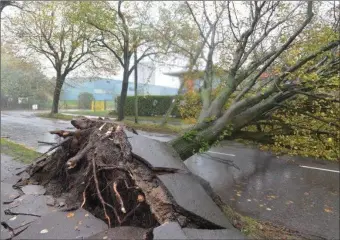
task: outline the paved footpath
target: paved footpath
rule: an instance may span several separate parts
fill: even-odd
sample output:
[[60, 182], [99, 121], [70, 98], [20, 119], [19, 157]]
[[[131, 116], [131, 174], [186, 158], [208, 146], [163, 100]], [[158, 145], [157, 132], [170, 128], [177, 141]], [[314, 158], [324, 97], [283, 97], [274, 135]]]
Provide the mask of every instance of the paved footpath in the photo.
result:
[[107, 229], [107, 225], [102, 221], [83, 209], [79, 209], [71, 214], [58, 211], [58, 208], [64, 204], [63, 199], [54, 199], [50, 196], [44, 195], [45, 191], [41, 186], [35, 185], [29, 185], [24, 187], [19, 190], [11, 188], [20, 178], [14, 174], [18, 172], [26, 166], [12, 160], [9, 156], [1, 154], [1, 239], [83, 239], [102, 232]]

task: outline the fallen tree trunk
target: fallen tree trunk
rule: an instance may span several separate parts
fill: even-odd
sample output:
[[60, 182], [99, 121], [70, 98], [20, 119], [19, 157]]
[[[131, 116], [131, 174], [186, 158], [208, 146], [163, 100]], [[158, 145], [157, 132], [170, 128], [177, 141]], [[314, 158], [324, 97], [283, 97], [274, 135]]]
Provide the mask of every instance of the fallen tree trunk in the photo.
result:
[[[181, 219], [181, 222], [185, 222], [194, 228], [204, 228], [205, 221], [189, 214], [176, 211], [174, 202], [167, 190], [159, 181], [157, 177], [160, 173], [154, 171], [142, 161], [134, 156], [123, 126], [113, 122], [101, 119], [95, 120], [80, 118], [70, 122], [78, 129], [74, 132], [66, 131], [54, 131], [50, 132], [65, 138], [50, 156], [41, 157], [26, 169], [30, 176], [30, 181], [37, 182], [46, 188], [46, 193], [55, 197], [61, 197], [66, 199], [66, 210], [80, 208], [84, 208], [105, 221], [111, 227], [126, 225], [147, 228], [153, 228], [164, 223]], [[215, 228], [208, 224], [208, 228]]]

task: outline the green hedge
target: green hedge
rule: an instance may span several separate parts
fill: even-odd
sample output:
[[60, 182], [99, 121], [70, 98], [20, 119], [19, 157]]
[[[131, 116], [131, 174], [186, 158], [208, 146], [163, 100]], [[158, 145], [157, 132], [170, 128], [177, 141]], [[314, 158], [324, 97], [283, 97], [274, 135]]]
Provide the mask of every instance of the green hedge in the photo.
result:
[[87, 92], [83, 92], [78, 95], [78, 103], [79, 109], [91, 109], [92, 103], [92, 102], [94, 99], [94, 98], [93, 94]]
[[60, 100], [59, 103], [59, 108], [62, 109], [77, 109], [79, 108], [78, 104], [78, 100]]
[[[138, 112], [139, 116], [160, 116], [165, 115], [165, 114], [169, 107], [171, 103], [174, 96], [157, 96], [150, 95], [146, 96], [139, 96], [138, 99], [138, 105], [139, 107]], [[133, 96], [127, 96], [125, 105], [124, 109], [126, 117], [127, 116], [133, 116], [134, 114], [134, 105], [135, 97]], [[177, 106], [176, 106], [171, 114], [177, 116], [175, 117], [180, 117], [180, 115]], [[120, 103], [120, 97], [119, 95], [116, 99], [117, 103], [118, 107]]]

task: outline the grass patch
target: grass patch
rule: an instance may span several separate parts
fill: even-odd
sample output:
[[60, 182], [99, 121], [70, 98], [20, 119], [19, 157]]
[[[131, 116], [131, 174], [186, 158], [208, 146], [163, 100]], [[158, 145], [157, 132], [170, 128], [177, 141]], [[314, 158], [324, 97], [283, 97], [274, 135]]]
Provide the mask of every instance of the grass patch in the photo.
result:
[[164, 126], [160, 126], [159, 124], [147, 123], [141, 123], [137, 124], [132, 121], [128, 120], [123, 120], [124, 124], [133, 128], [137, 130], [140, 130], [148, 132], [153, 132], [169, 134], [177, 134], [184, 130], [183, 129], [183, 128], [179, 126], [168, 125]]
[[36, 116], [44, 118], [56, 119], [65, 120], [71, 120], [75, 117], [74, 116], [62, 114], [62, 113], [53, 114], [49, 113], [37, 113]]
[[244, 234], [249, 237], [253, 239], [269, 239], [267, 240], [276, 239], [306, 239], [307, 236], [303, 236], [299, 233], [281, 226], [277, 226], [269, 222], [265, 222], [246, 216], [240, 214], [235, 211], [230, 207], [226, 205], [223, 205], [222, 208], [227, 217], [233, 224], [237, 228]]
[[[81, 115], [108, 117], [112, 117], [114, 118], [118, 116], [116, 115], [109, 114], [113, 111], [110, 110], [98, 111], [87, 110], [84, 110], [80, 111], [72, 111], [62, 112], [65, 113]], [[150, 121], [155, 123], [159, 123], [163, 120], [163, 116], [139, 116], [138, 119], [140, 121]], [[169, 118], [168, 121], [168, 123], [175, 123], [180, 124], [185, 122], [182, 119], [178, 118]], [[134, 121], [134, 116], [125, 116], [125, 120]]]
[[86, 110], [83, 110], [79, 111], [72, 111], [62, 112], [61, 114], [65, 113], [81, 115], [97, 116], [100, 117], [106, 117], [110, 116], [108, 115], [110, 111], [106, 110], [102, 111], [96, 111]]
[[[158, 125], [160, 124], [152, 123], [143, 123], [135, 124], [134, 121], [130, 120], [124, 120], [123, 122], [124, 124], [133, 128], [137, 130], [140, 130], [148, 132], [153, 132], [169, 134], [176, 134], [181, 132], [184, 128], [179, 125], [178, 126], [167, 124], [169, 125], [163, 126]], [[38, 117], [56, 119], [67, 120], [71, 120], [76, 116], [66, 115], [62, 114], [62, 113], [55, 114], [45, 113], [38, 113], [37, 115]]]
[[[152, 121], [156, 123], [161, 123], [163, 119], [163, 116], [139, 116], [138, 119], [140, 121]], [[175, 123], [180, 124], [185, 122], [182, 119], [178, 118], [168, 118], [168, 123], [170, 124]], [[128, 120], [134, 121], [134, 116], [125, 116], [125, 119]]]
[[233, 223], [240, 230], [246, 235], [252, 237], [256, 239], [260, 239], [260, 236], [258, 236], [257, 230], [261, 229], [260, 228], [256, 220], [249, 217], [246, 217], [241, 215], [234, 211], [231, 207], [227, 206], [223, 206], [223, 210], [226, 215]]
[[30, 163], [38, 157], [41, 155], [37, 152], [23, 145], [14, 142], [4, 138], [1, 138], [1, 152], [14, 158], [14, 160], [17, 160], [24, 163]]
[[[169, 125], [169, 124], [163, 127], [158, 124], [152, 123], [142, 123], [136, 124], [131, 120], [124, 120], [123, 123], [137, 130], [140, 130], [148, 132], [153, 132], [171, 134], [176, 134], [182, 131], [183, 129], [182, 127], [178, 126]], [[56, 114], [44, 113], [38, 113], [37, 115], [38, 117], [56, 119], [67, 120], [71, 120], [76, 116], [67, 115], [60, 113]], [[83, 115], [87, 115], [89, 114], [85, 114]], [[78, 114], [81, 115], [83, 114]]]

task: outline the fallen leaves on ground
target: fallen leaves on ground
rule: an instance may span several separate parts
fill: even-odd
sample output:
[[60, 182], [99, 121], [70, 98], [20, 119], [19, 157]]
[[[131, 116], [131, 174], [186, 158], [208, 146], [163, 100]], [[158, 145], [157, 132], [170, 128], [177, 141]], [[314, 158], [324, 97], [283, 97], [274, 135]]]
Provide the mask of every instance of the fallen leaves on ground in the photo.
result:
[[332, 209], [328, 207], [327, 207], [323, 209], [325, 210], [324, 211], [328, 213], [333, 213]]
[[48, 233], [48, 229], [44, 229], [40, 231], [41, 234]]
[[67, 214], [67, 218], [71, 218], [74, 217], [74, 213], [72, 212], [71, 212]]
[[274, 195], [268, 195], [266, 196], [268, 200], [272, 200], [278, 198], [278, 196]]

